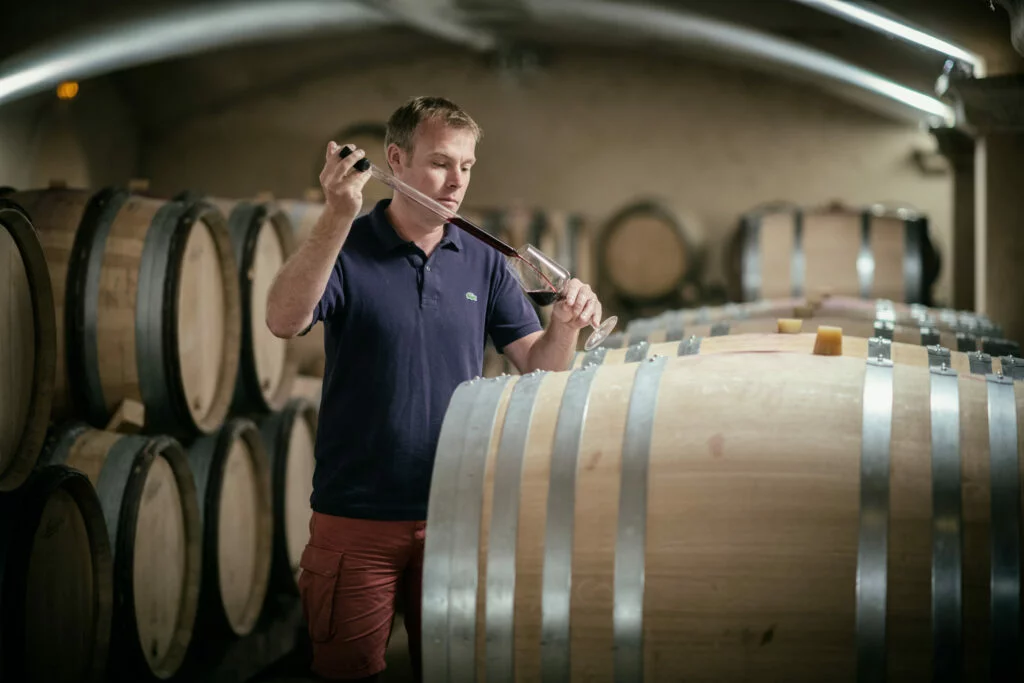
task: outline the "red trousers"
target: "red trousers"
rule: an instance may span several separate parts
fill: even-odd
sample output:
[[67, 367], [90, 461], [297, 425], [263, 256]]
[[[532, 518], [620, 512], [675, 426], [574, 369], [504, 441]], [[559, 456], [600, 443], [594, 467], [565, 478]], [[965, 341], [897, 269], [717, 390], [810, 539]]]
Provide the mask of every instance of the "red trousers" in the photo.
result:
[[420, 609], [425, 522], [395, 522], [343, 518], [314, 512], [310, 522], [310, 539], [302, 554], [298, 584], [312, 646], [312, 668], [314, 673], [326, 679], [349, 680], [370, 676], [385, 670], [385, 655], [394, 618], [396, 598], [400, 589], [405, 609], [405, 626], [416, 681], [421, 680]]

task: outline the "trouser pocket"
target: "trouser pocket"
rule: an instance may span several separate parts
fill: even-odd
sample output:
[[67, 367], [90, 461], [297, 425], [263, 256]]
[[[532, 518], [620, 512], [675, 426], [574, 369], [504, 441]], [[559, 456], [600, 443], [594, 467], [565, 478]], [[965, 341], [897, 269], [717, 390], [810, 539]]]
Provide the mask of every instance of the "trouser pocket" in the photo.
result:
[[336, 630], [333, 617], [336, 589], [345, 553], [307, 544], [300, 559], [301, 572], [298, 585], [305, 615], [309, 628], [310, 637], [313, 642], [325, 642], [333, 638]]

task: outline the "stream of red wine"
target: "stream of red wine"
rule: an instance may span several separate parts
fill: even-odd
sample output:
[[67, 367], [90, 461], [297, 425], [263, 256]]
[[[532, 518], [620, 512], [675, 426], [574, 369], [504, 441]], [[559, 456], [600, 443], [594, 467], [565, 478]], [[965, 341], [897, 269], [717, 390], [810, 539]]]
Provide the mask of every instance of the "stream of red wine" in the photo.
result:
[[502, 241], [494, 237], [487, 232], [460, 216], [453, 216], [449, 221], [482, 241], [506, 256], [515, 257], [519, 257], [518, 253], [511, 247]]
[[547, 306], [553, 304], [559, 296], [558, 290], [549, 279], [535, 266], [524, 258], [513, 248], [461, 216], [453, 216], [449, 221], [506, 256], [513, 257], [528, 265], [548, 286], [550, 290], [535, 290], [525, 292], [538, 306]]

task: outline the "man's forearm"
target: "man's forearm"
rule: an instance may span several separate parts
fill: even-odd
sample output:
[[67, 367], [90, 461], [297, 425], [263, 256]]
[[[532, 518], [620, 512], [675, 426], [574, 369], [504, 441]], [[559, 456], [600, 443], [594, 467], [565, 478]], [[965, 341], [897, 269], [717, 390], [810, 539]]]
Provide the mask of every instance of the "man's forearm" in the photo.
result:
[[336, 260], [350, 230], [353, 216], [342, 215], [327, 205], [307, 238], [284, 264], [275, 279], [268, 294], [267, 323], [273, 334], [285, 338], [295, 336], [308, 325], [313, 311], [324, 292]]
[[534, 370], [562, 371], [568, 369], [575, 354], [579, 331], [556, 321], [551, 321], [547, 328], [530, 349], [526, 372], [530, 372]]

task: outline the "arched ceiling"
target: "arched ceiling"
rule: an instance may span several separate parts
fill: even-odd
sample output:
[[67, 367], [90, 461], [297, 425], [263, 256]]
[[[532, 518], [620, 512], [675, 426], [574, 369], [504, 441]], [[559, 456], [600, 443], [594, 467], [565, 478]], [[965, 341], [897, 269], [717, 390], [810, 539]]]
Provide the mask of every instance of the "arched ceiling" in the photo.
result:
[[[173, 40], [196, 43], [195, 51], [154, 51], [143, 64], [119, 63], [114, 57], [93, 73], [107, 73], [137, 113], [141, 129], [156, 131], [250, 97], [365, 60], [401, 62], [423, 49], [491, 54], [498, 62], [527, 50], [555, 51], [578, 43], [647, 52], [679, 52], [701, 60], [734, 62], [748, 68], [812, 82], [877, 110], [886, 98], [864, 91], [864, 79], [876, 76], [915, 92], [926, 100], [935, 98], [935, 83], [943, 68], [943, 56], [867, 29], [796, 0], [664, 0], [660, 2], [577, 0], [393, 0], [378, 2], [335, 1], [326, 20], [316, 11], [317, 2], [293, 2], [291, 7], [306, 5], [310, 14], [304, 19], [291, 12], [292, 30], [283, 32], [285, 22], [272, 23], [256, 43], [239, 39], [248, 27], [230, 18], [202, 44], [210, 23], [186, 24]], [[8, 24], [20, 27], [0, 45], [0, 72], [32, 51], [39, 55], [50, 45], [67, 52], [69, 31], [88, 36], [99, 27], [109, 32], [98, 44], [106, 51], [133, 40], [155, 50], [156, 41], [140, 29], [116, 30], [117, 22], [145, 13], [192, 11], [213, 15], [240, 5], [226, 0], [199, 4], [175, 0], [104, 0], [87, 4], [63, 0], [52, 0], [43, 6], [23, 3], [6, 12]], [[987, 0], [887, 0], [883, 8], [984, 57], [988, 73], [1024, 72], [1024, 59], [1014, 51], [1009, 39], [1009, 19], [1002, 7], [991, 8]], [[274, 3], [248, 0], [248, 17]], [[503, 46], [497, 54], [487, 52], [495, 45]], [[898, 106], [891, 113], [907, 118]], [[800, 64], [815, 63], [810, 71]]]

